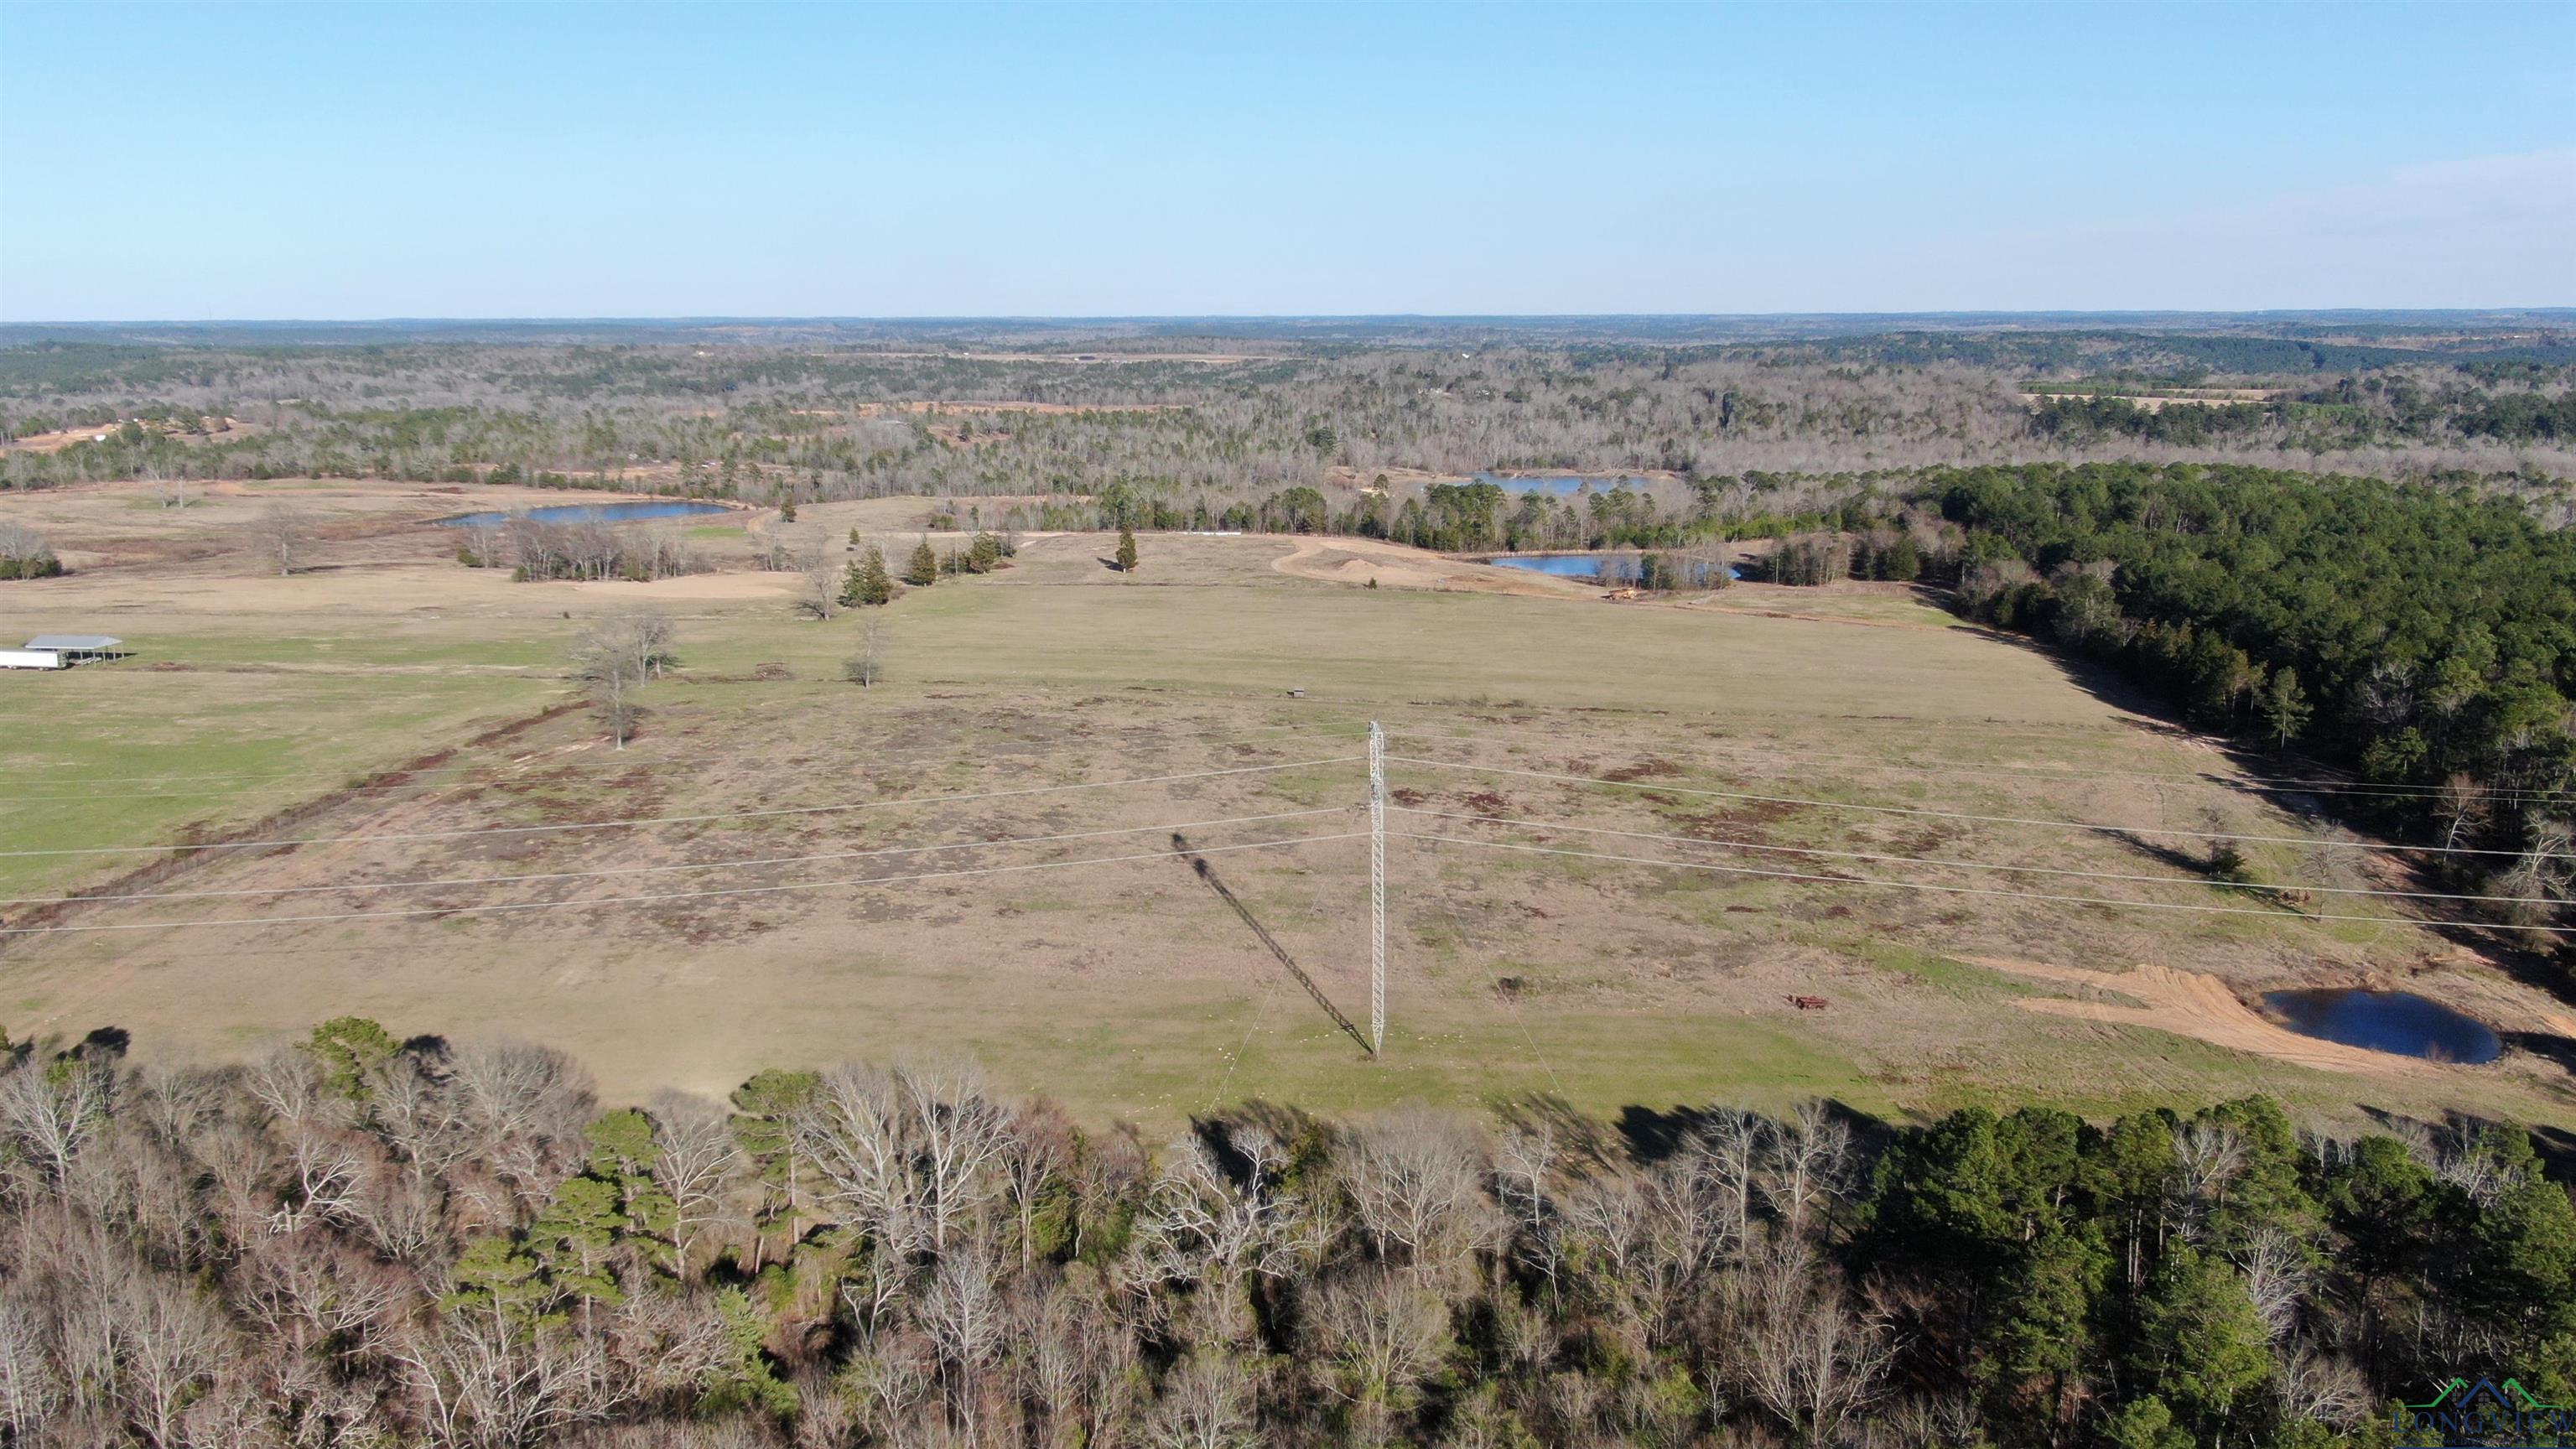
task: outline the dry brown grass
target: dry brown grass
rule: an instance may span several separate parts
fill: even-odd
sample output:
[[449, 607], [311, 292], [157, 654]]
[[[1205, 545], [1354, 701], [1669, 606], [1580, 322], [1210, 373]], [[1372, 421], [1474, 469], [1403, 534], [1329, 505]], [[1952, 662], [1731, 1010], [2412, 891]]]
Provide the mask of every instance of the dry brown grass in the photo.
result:
[[[297, 824], [367, 841], [215, 856], [154, 888], [289, 894], [78, 906], [67, 924], [143, 926], [240, 916], [256, 924], [22, 938], [0, 947], [0, 1009], [14, 1034], [101, 1026], [218, 1058], [247, 1056], [327, 1015], [375, 1015], [400, 1031], [508, 1034], [561, 1045], [622, 1096], [668, 1084], [715, 1091], [765, 1067], [953, 1046], [1090, 1113], [1172, 1118], [1244, 1095], [1339, 1109], [1557, 1090], [1590, 1110], [1820, 1092], [1875, 1110], [1931, 1110], [1963, 1101], [2064, 1101], [2085, 1111], [2267, 1088], [2319, 1113], [2355, 1110], [2352, 1077], [2220, 1045], [2182, 1019], [2010, 1010], [2034, 988], [1966, 959], [2145, 962], [2194, 973], [2229, 994], [2359, 975], [2428, 985], [2501, 1024], [2541, 1020], [2547, 997], [2393, 916], [2382, 924], [2156, 915], [1395, 842], [1394, 1051], [1375, 1067], [1358, 1061], [1230, 911], [1182, 865], [1164, 859], [740, 896], [599, 899], [1024, 864], [1164, 850], [1171, 823], [1355, 803], [1356, 764], [1142, 786], [650, 828], [438, 836], [436, 832], [891, 801], [1356, 754], [1352, 730], [1385, 720], [1403, 753], [1630, 782], [1607, 788], [1400, 766], [1400, 803], [1455, 813], [1738, 842], [1736, 849], [1418, 820], [1403, 829], [1776, 869], [1748, 844], [1864, 850], [2161, 875], [2161, 886], [2103, 886], [2147, 899], [2210, 901], [2208, 888], [2107, 836], [1852, 814], [1685, 794], [1691, 789], [2290, 833], [2306, 827], [2249, 794], [2236, 765], [2028, 647], [1952, 626], [1901, 592], [1729, 591], [1719, 608], [1605, 608], [1579, 587], [1444, 587], [1500, 571], [1362, 541], [1146, 537], [1144, 569], [1107, 570], [1097, 535], [1037, 537], [1002, 574], [919, 590], [876, 617], [890, 635], [887, 683], [867, 691], [837, 682], [857, 621], [798, 622], [779, 575], [727, 574], [652, 585], [517, 585], [406, 551], [402, 521], [454, 497], [311, 491], [363, 527], [331, 540], [314, 574], [253, 578], [218, 558], [106, 569], [9, 595], [33, 628], [110, 627], [146, 646], [145, 662], [253, 673], [77, 671], [0, 702], [13, 779], [249, 767], [189, 765], [257, 684], [281, 707], [261, 725], [315, 788], [171, 805], [136, 801], [114, 838], [231, 827], [561, 698], [553, 671], [575, 623], [561, 616], [659, 600], [679, 618], [685, 671], [647, 691], [644, 731], [622, 754], [576, 712]], [[1350, 841], [1208, 859], [1343, 1007], [1364, 1005], [1363, 855]], [[2532, 1056], [2370, 1077], [2369, 1105], [2566, 1119], [2564, 1070]], [[127, 512], [137, 490], [31, 500], [79, 547]], [[800, 525], [889, 535], [922, 499], [800, 510]], [[1349, 816], [1192, 829], [1200, 847], [1340, 831]], [[621, 873], [375, 892], [382, 880]], [[17, 806], [22, 839], [80, 824], [60, 806]], [[360, 713], [407, 690], [448, 691], [438, 711]], [[1031, 847], [993, 838], [1112, 829], [1133, 833]], [[1738, 611], [1770, 594], [1807, 593], [1804, 611]], [[462, 908], [584, 898], [599, 903], [521, 913]], [[1952, 883], [2029, 884], [1970, 872], [1908, 872]], [[1383, 580], [1357, 588], [1336, 565], [1355, 559]]]

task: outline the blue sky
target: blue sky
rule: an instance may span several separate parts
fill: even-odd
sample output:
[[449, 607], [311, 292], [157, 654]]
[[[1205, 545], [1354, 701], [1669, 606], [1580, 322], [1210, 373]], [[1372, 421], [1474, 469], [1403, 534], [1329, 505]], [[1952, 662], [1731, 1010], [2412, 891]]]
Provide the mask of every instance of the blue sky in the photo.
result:
[[1030, 6], [47, 5], [0, 2], [0, 319], [1716, 312], [2563, 305], [2576, 302], [2576, 4], [2380, 6]]

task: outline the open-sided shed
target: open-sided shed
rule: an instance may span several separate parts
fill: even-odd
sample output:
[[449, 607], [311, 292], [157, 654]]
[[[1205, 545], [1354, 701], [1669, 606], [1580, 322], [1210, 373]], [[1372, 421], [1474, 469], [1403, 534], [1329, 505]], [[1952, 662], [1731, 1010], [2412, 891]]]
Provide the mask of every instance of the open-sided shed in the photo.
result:
[[30, 639], [23, 648], [0, 650], [0, 668], [35, 669], [60, 669], [83, 663], [109, 661], [130, 657], [130, 651], [121, 650], [122, 640], [113, 636], [78, 634], [40, 634]]

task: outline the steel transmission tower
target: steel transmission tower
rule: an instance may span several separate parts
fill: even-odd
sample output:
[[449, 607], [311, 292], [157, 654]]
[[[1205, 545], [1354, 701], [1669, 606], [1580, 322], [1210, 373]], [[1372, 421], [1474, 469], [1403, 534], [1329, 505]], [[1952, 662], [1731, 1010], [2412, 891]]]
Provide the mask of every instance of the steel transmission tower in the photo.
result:
[[1384, 739], [1379, 723], [1373, 720], [1370, 724], [1368, 742], [1370, 842], [1371, 958], [1371, 1055], [1382, 1056], [1386, 1014], [1386, 881]]

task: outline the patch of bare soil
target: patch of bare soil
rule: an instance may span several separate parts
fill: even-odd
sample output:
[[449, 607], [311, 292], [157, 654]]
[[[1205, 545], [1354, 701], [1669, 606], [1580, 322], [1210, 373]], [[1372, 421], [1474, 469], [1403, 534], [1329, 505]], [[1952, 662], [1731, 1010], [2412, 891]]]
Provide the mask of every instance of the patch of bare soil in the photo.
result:
[[1384, 479], [1389, 488], [1428, 485], [1434, 483], [1462, 483], [1470, 481], [1469, 475], [1400, 467], [1390, 467], [1365, 470], [1344, 465], [1337, 465], [1327, 470], [1325, 477], [1328, 483], [1369, 492], [1387, 491], [1377, 486], [1377, 480]]
[[2298, 1034], [2257, 1013], [2215, 976], [2146, 964], [2119, 974], [2001, 958], [1962, 956], [1963, 961], [1999, 972], [2120, 993], [2144, 1004], [2135, 1006], [2055, 997], [2023, 998], [2017, 1002], [2024, 1009], [2083, 1020], [2151, 1027], [2295, 1065], [2336, 1072], [2410, 1076], [2463, 1068], [2444, 1067], [2427, 1061], [2348, 1046]]
[[[2152, 395], [2098, 394], [2127, 403], [2144, 412], [2158, 412], [2169, 406], [2221, 406], [2234, 404], [2267, 402], [2283, 395], [2280, 390], [2258, 389], [2177, 389]], [[2018, 394], [2023, 403], [2034, 407], [2060, 399], [2085, 399], [2098, 395], [2082, 391], [2039, 389]]]
[[1528, 597], [1567, 598], [1600, 598], [1604, 590], [1576, 580], [1448, 558], [1434, 552], [1376, 540], [1351, 537], [1303, 537], [1286, 554], [1271, 560], [1273, 570], [1293, 576], [1353, 585], [1507, 594]]

